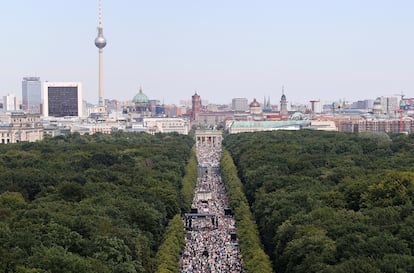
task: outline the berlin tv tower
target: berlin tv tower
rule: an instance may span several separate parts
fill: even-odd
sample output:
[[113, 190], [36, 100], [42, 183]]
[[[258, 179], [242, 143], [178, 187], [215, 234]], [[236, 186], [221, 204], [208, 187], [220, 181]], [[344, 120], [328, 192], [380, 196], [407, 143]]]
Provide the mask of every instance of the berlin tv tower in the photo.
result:
[[103, 112], [105, 107], [104, 100], [104, 89], [103, 68], [103, 49], [106, 45], [106, 40], [103, 35], [102, 16], [102, 2], [103, 1], [99, 0], [99, 16], [98, 31], [98, 35], [95, 40], [95, 44], [96, 46], [99, 50], [99, 97], [98, 104], [99, 112]]

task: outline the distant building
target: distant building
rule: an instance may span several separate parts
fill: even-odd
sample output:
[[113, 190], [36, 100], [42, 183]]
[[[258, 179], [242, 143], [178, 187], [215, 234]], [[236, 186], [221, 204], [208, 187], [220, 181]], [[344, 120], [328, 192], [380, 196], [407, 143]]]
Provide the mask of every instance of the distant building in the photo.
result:
[[397, 97], [382, 97], [382, 102], [383, 106], [388, 114], [395, 114], [395, 111], [400, 109], [399, 100], [399, 98]]
[[399, 97], [395, 97], [381, 96], [383, 97], [378, 97], [374, 102], [373, 108], [374, 113], [381, 112], [381, 114], [391, 115], [395, 114], [395, 111], [400, 109], [399, 101]]
[[148, 98], [146, 94], [144, 94], [141, 87], [140, 86], [139, 92], [133, 97], [132, 102], [134, 105], [134, 112], [138, 114], [139, 116], [143, 117], [150, 116], [151, 114], [151, 109], [152, 107], [151, 102]]
[[191, 120], [195, 121], [197, 114], [201, 112], [202, 107], [201, 103], [201, 99], [197, 92], [192, 96], [192, 103]]
[[262, 115], [263, 111], [262, 112], [262, 107], [258, 101], [257, 101], [255, 97], [254, 99], [250, 104], [249, 106], [251, 115]]
[[164, 110], [165, 116], [170, 117], [175, 117], [180, 116], [182, 115], [181, 108], [182, 107], [178, 107], [175, 105], [165, 105], [163, 106]]
[[381, 99], [379, 98], [377, 98], [374, 102], [373, 104], [372, 113], [377, 116], [385, 114], [384, 113], [384, 111], [381, 103]]
[[179, 134], [187, 135], [189, 131], [189, 123], [188, 119], [182, 118], [144, 118], [143, 121], [143, 125], [145, 129], [146, 132], [151, 134], [160, 133], [170, 133], [175, 132]]
[[87, 134], [92, 135], [96, 133], [109, 134], [119, 131], [121, 129], [125, 130], [125, 127], [123, 127], [117, 124], [111, 123], [99, 123], [97, 124], [85, 124], [77, 125], [79, 124], [74, 124], [70, 130], [72, 133], [75, 132], [79, 133], [81, 135]]
[[166, 112], [166, 108], [168, 108], [164, 105], [158, 104], [155, 107], [155, 111], [154, 111], [156, 116], [160, 116], [165, 117], [167, 115]]
[[364, 132], [375, 132], [398, 133], [414, 133], [414, 119], [410, 117], [396, 118], [374, 118], [352, 117], [348, 117], [345, 116], [341, 117], [337, 117], [336, 122], [339, 132], [351, 132], [355, 133]]
[[39, 77], [24, 77], [22, 81], [22, 108], [24, 112], [36, 114], [40, 114], [41, 112], [41, 91], [42, 93], [41, 86], [41, 82]]
[[204, 110], [207, 112], [217, 112], [221, 111], [219, 109], [219, 105], [215, 104], [209, 104], [204, 106]]
[[320, 101], [321, 100], [311, 100], [310, 103], [310, 109], [309, 109], [312, 114], [318, 114], [322, 113], [322, 105]]
[[269, 99], [264, 98], [263, 106], [262, 110], [263, 108], [263, 112], [268, 113], [270, 113], [272, 110], [271, 102], [270, 101], [270, 97], [267, 98]]
[[176, 109], [177, 112], [176, 113], [177, 116], [185, 116], [183, 115], [189, 116], [187, 115], [188, 109], [188, 108], [184, 106], [178, 106]]
[[373, 107], [374, 100], [358, 100], [360, 101], [353, 102], [351, 107], [352, 109], [356, 109], [371, 110]]
[[310, 123], [309, 127], [307, 127], [307, 129], [323, 131], [338, 131], [338, 129], [336, 126], [335, 122], [332, 120], [311, 120]]
[[191, 108], [192, 104], [192, 101], [190, 100], [180, 100], [179, 103], [180, 106], [183, 106], [187, 108]]
[[20, 107], [21, 102], [19, 97], [16, 96], [12, 94], [7, 94], [9, 95], [3, 96], [3, 110], [6, 112], [17, 111], [21, 110]]
[[228, 130], [231, 135], [232, 134], [242, 133], [249, 132], [266, 131], [285, 130], [299, 130], [310, 125], [310, 121], [234, 121], [228, 124]]
[[402, 98], [402, 100], [400, 102], [400, 109], [405, 110], [414, 110], [414, 98]]
[[287, 117], [288, 115], [287, 102], [286, 97], [284, 93], [284, 89], [282, 89], [282, 94], [280, 102], [280, 115], [284, 117]]
[[151, 116], [158, 115], [158, 114], [162, 115], [166, 112], [165, 111], [160, 102], [160, 100], [154, 99], [150, 99], [149, 101]]
[[248, 99], [246, 98], [233, 98], [232, 101], [232, 110], [235, 111], [240, 112], [244, 112], [249, 110], [248, 105]]
[[45, 82], [43, 90], [43, 115], [46, 117], [51, 116], [55, 117], [76, 116], [80, 117], [83, 113], [82, 88], [82, 84], [79, 82]]
[[224, 125], [226, 121], [226, 120], [230, 120], [234, 119], [234, 113], [233, 111], [223, 112], [225, 111], [221, 112], [203, 112], [196, 114], [196, 118], [193, 122], [192, 120], [192, 125], [193, 125], [204, 128], [213, 128], [219, 125]]
[[20, 112], [13, 112], [0, 117], [0, 143], [4, 144], [11, 143], [17, 143], [23, 141], [33, 142], [43, 140], [43, 128], [40, 121], [40, 114], [27, 114]]

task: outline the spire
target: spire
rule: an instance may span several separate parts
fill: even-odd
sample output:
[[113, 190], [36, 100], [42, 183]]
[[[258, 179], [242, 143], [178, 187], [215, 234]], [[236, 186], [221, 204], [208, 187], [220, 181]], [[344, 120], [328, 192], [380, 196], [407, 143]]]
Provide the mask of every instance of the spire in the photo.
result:
[[99, 0], [98, 13], [99, 11], [98, 20], [98, 27], [102, 29], [103, 28], [102, 25], [102, 0]]
[[284, 86], [282, 86], [282, 92], [281, 101], [282, 101], [286, 102], [286, 98], [284, 90]]
[[286, 97], [284, 93], [284, 86], [282, 86], [282, 94], [280, 102], [280, 115], [284, 117], [287, 117], [288, 116], [287, 103]]

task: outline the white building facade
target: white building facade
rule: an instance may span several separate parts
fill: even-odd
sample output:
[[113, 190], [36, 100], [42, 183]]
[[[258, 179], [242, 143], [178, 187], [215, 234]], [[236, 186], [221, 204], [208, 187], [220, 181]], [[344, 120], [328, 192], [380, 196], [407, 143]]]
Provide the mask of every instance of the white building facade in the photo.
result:
[[175, 132], [179, 134], [187, 135], [189, 131], [190, 127], [190, 123], [188, 119], [182, 118], [144, 118], [143, 121], [143, 126], [147, 132], [151, 134], [160, 133], [170, 133]]
[[18, 96], [11, 94], [7, 94], [9, 95], [3, 96], [3, 109], [5, 112], [18, 111], [20, 110], [21, 100]]

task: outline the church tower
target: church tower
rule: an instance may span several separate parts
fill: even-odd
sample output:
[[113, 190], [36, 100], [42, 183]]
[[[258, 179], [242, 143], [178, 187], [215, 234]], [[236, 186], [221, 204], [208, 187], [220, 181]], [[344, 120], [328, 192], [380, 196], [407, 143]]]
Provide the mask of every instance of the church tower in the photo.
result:
[[197, 92], [192, 96], [192, 105], [191, 120], [195, 120], [196, 116], [196, 114], [201, 112], [201, 99]]
[[286, 117], [288, 116], [287, 103], [286, 97], [284, 93], [284, 87], [282, 87], [282, 94], [280, 104], [280, 114], [282, 117]]

